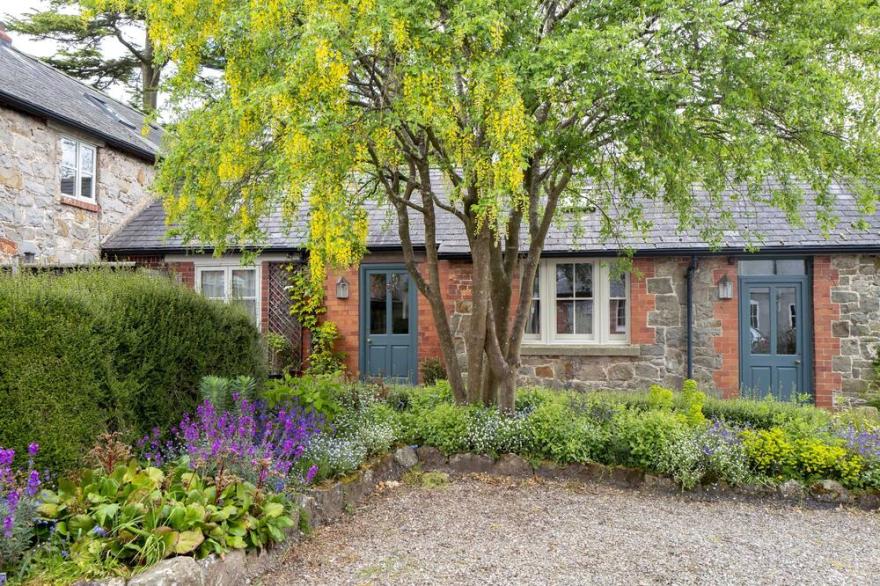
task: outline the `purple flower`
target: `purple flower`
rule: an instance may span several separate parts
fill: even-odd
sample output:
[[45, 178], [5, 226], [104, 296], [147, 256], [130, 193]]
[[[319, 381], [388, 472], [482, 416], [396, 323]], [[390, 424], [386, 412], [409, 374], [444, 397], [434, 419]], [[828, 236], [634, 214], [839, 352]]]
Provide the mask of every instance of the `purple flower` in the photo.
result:
[[14, 520], [12, 515], [6, 515], [3, 520], [3, 533], [5, 538], [8, 539], [12, 537], [13, 529], [13, 522]]
[[4, 572], [0, 572], [0, 586], [4, 586], [7, 582], [7, 574]]
[[30, 457], [34, 457], [38, 454], [40, 447], [38, 443], [34, 442], [28, 445], [28, 453]]
[[316, 476], [318, 472], [318, 466], [314, 465], [311, 465], [307, 472], [305, 479], [305, 483], [308, 484], [312, 482]]
[[92, 530], [92, 533], [96, 536], [100, 538], [107, 537], [108, 533], [105, 529], [100, 526], [96, 525]]
[[27, 496], [31, 497], [35, 495], [39, 490], [41, 482], [39, 472], [35, 470], [31, 470], [29, 474], [26, 488], [26, 492]]

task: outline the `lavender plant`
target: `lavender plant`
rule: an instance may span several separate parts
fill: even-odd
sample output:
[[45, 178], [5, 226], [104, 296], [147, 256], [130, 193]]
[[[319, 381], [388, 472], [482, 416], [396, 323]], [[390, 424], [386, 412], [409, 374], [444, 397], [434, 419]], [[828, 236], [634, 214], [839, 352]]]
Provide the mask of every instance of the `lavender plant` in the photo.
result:
[[0, 448], [0, 585], [5, 581], [5, 571], [18, 562], [31, 543], [32, 539], [37, 497], [41, 484], [40, 474], [34, 467], [34, 459], [39, 451], [39, 444], [31, 443], [28, 447], [28, 463], [26, 469], [22, 471], [16, 470], [13, 466], [15, 458], [15, 450]]

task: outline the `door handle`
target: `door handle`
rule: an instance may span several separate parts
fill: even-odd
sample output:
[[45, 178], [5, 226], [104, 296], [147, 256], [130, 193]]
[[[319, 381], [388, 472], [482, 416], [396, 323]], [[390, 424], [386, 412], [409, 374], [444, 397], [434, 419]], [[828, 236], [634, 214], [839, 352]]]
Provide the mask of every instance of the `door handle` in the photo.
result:
[[372, 343], [372, 339], [371, 338], [367, 338], [367, 344], [371, 344]]
[[795, 365], [799, 365], [801, 364], [801, 360], [795, 360], [794, 363]]

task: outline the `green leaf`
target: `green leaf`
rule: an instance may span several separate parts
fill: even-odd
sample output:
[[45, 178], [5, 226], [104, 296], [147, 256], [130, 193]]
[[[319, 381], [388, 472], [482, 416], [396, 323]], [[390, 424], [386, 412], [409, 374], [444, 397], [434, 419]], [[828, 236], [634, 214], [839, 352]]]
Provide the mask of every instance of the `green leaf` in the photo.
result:
[[104, 503], [95, 508], [94, 515], [100, 525], [105, 526], [116, 516], [120, 509], [119, 505], [115, 503]]
[[268, 518], [273, 518], [281, 516], [284, 512], [284, 505], [280, 503], [276, 502], [270, 502], [263, 506], [263, 515]]
[[186, 554], [196, 549], [205, 539], [200, 529], [191, 530], [180, 532], [174, 545], [174, 552], [178, 554]]

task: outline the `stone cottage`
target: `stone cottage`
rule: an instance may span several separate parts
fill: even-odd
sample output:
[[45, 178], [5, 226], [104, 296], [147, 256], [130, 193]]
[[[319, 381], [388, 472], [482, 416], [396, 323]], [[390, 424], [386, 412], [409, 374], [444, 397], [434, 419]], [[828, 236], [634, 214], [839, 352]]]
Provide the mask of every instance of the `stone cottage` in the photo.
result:
[[15, 49], [9, 36], [0, 29], [0, 264], [8, 264], [16, 259], [27, 262], [59, 264], [82, 264], [99, 260], [102, 241], [150, 200], [148, 192], [162, 130], [152, 123], [145, 127], [143, 114]]
[[[586, 216], [577, 232], [564, 216], [550, 231], [533, 294], [532, 312], [522, 353], [521, 382], [581, 389], [643, 389], [655, 382], [677, 387], [685, 377], [694, 377], [705, 387], [724, 397], [772, 394], [784, 400], [807, 393], [823, 407], [859, 396], [869, 382], [880, 339], [880, 213], [863, 219], [850, 190], [835, 184], [837, 227], [825, 236], [818, 225], [814, 193], [804, 184], [803, 225], [792, 226], [778, 209], [726, 198], [738, 223], [719, 250], [711, 247], [694, 231], [679, 231], [674, 215], [658, 205], [645, 211], [653, 226], [647, 234], [631, 234], [615, 244], [599, 239], [599, 218]], [[327, 318], [336, 322], [342, 335], [339, 348], [347, 353], [347, 367], [351, 374], [417, 381], [421, 361], [441, 356], [428, 302], [420, 296], [405, 269], [395, 223], [386, 209], [373, 207], [370, 212], [369, 252], [358, 268], [328, 277], [326, 284]], [[283, 267], [306, 259], [307, 213], [288, 227], [277, 212], [264, 223], [265, 243], [256, 259], [243, 266], [239, 250], [216, 258], [203, 248], [197, 252], [177, 238], [167, 238], [163, 207], [154, 202], [104, 242], [105, 257], [174, 269], [187, 284], [213, 298], [244, 301], [262, 329], [275, 331], [276, 316], [286, 314]], [[467, 241], [457, 219], [448, 214], [438, 220], [438, 252], [445, 297], [461, 357], [471, 298], [471, 264]], [[618, 278], [609, 266], [625, 247], [635, 251], [633, 272]], [[749, 252], [755, 233], [764, 235], [760, 253]], [[855, 228], [860, 219], [867, 220], [868, 229]], [[424, 239], [413, 244], [424, 251]]]

